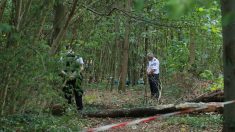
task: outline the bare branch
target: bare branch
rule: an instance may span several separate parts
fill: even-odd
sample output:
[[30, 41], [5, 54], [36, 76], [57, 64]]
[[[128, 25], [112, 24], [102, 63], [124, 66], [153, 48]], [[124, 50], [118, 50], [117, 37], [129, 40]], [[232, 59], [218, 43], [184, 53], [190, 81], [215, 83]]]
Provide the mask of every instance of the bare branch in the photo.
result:
[[177, 28], [182, 28], [193, 27], [197, 27], [197, 26], [191, 23], [186, 23], [186, 21], [182, 21], [182, 23], [185, 23], [182, 26], [178, 24], [164, 24], [158, 21], [149, 19], [148, 18], [144, 18], [140, 16], [134, 15], [133, 16], [131, 12], [128, 12], [123, 9], [117, 7], [113, 7], [110, 11], [106, 12], [99, 12], [95, 10], [84, 5], [81, 6], [83, 7], [89, 11], [100, 16], [111, 16], [114, 12], [115, 10], [120, 12], [123, 13], [124, 16], [132, 18], [132, 20], [143, 22], [156, 26], [162, 27]]

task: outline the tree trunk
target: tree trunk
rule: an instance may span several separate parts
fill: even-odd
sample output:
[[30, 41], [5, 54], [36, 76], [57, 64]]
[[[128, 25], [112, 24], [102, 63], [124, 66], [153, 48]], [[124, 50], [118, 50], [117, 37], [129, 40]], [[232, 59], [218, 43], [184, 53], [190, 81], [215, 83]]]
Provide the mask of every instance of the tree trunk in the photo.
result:
[[[149, 43], [149, 39], [147, 35], [144, 39], [144, 51], [145, 53], [143, 65], [143, 74], [144, 84], [147, 84], [147, 77], [146, 73], [148, 58], [147, 58]], [[148, 32], [148, 28], [146, 25], [145, 32]]]
[[63, 1], [59, 2], [54, 6], [54, 8], [55, 14], [53, 24], [53, 33], [50, 41], [50, 45], [52, 45], [52, 44], [57, 37], [60, 31], [62, 30], [66, 14], [66, 9], [64, 3], [63, 5]]
[[[131, 61], [132, 59], [131, 63], [132, 61], [131, 65], [132, 69], [131, 70], [131, 78], [132, 76], [131, 80], [132, 86], [136, 85], [138, 80], [138, 64], [137, 66], [138, 62], [137, 64], [138, 60], [138, 57], [137, 59], [138, 54], [133, 50], [138, 50], [138, 44], [135, 45], [137, 46], [133, 47], [132, 53], [132, 57]], [[136, 42], [138, 43], [140, 42]]]
[[5, 114], [4, 113], [4, 109], [6, 102], [8, 93], [9, 81], [9, 80], [11, 76], [11, 74], [9, 74], [7, 78], [7, 83], [5, 87], [4, 92], [3, 100], [1, 108], [1, 115]]
[[29, 15], [31, 7], [32, 7], [32, 0], [26, 0], [28, 1], [23, 1], [23, 4], [24, 10], [22, 10], [21, 16], [20, 20], [21, 18], [21, 28], [25, 28], [23, 27], [27, 26], [27, 21], [26, 21]]
[[76, 47], [74, 43], [76, 43], [76, 41], [78, 36], [78, 32], [79, 24], [82, 19], [82, 16], [80, 16], [73, 22], [72, 33], [73, 34], [72, 37], [70, 44], [70, 48], [71, 46], [73, 50], [75, 47]]
[[45, 23], [46, 19], [46, 15], [44, 16], [43, 17], [40, 23], [40, 27], [38, 31], [37, 35], [34, 41], [34, 42], [38, 40], [40, 40], [43, 29], [43, 27]]
[[116, 67], [118, 60], [118, 51], [119, 53], [118, 47], [120, 43], [120, 37], [119, 32], [120, 34], [120, 28], [119, 30], [120, 24], [119, 18], [116, 14], [115, 19], [115, 25], [114, 30], [116, 34], [115, 39], [115, 45], [113, 47], [113, 65], [112, 69], [113, 67], [112, 71], [111, 86], [110, 90], [112, 91], [113, 90], [114, 82], [115, 81], [117, 68]]
[[3, 0], [0, 4], [0, 23], [2, 21], [3, 13], [4, 13], [7, 1], [8, 0]]
[[102, 59], [104, 58], [104, 54], [103, 50], [100, 50], [100, 54], [99, 57], [100, 55], [98, 66], [95, 67], [97, 67], [96, 72], [96, 73], [95, 77], [98, 82], [100, 82], [102, 79], [101, 75], [102, 77], [101, 73], [102, 75], [102, 68], [103, 70], [102, 65]]
[[[221, 0], [222, 19], [223, 37], [224, 57], [224, 87], [225, 97], [225, 101], [234, 100], [235, 98], [235, 49], [235, 24], [234, 26], [235, 20], [235, 1], [233, 0]], [[234, 132], [235, 130], [235, 104], [225, 105], [224, 116], [223, 132]]]
[[178, 29], [177, 31], [178, 37], [178, 41], [183, 41], [183, 30], [182, 29]]
[[66, 32], [70, 22], [72, 19], [75, 12], [77, 6], [78, 0], [74, 0], [72, 8], [63, 27], [58, 34], [54, 40], [51, 45], [51, 50], [49, 51], [50, 55], [55, 55], [57, 52], [60, 45], [60, 41], [63, 39], [64, 35]]
[[[121, 72], [120, 82], [118, 90], [125, 91], [125, 85], [127, 72], [128, 66], [129, 49], [129, 41], [130, 25], [130, 18], [128, 17], [126, 22], [125, 29], [125, 37], [123, 51], [122, 61]], [[131, 0], [127, 0], [126, 7], [126, 9], [129, 13], [131, 6]]]
[[195, 62], [195, 57], [196, 51], [195, 46], [194, 33], [192, 29], [190, 31], [190, 37], [189, 52], [189, 69], [190, 71], [192, 67]]
[[21, 18], [22, 6], [22, 0], [17, 0], [13, 3], [15, 3], [15, 25], [16, 31], [19, 31]]

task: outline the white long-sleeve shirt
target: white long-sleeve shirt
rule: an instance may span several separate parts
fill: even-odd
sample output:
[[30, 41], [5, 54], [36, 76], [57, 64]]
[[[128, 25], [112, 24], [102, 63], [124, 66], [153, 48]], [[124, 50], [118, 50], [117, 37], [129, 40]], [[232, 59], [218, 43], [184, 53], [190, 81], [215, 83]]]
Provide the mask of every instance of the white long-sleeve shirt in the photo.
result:
[[147, 73], [148, 73], [152, 70], [154, 70], [153, 74], [159, 74], [160, 69], [159, 68], [160, 63], [159, 60], [154, 57], [153, 59], [148, 62]]

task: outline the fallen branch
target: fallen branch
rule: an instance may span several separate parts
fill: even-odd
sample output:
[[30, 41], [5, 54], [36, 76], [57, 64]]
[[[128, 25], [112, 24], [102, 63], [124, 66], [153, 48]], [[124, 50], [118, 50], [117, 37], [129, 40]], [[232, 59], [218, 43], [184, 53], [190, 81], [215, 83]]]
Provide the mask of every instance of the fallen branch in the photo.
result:
[[210, 92], [212, 93], [204, 94], [194, 99], [187, 101], [188, 102], [223, 102], [224, 100], [224, 91], [220, 90], [215, 90], [217, 91]]
[[224, 102], [218, 103], [211, 103], [203, 104], [203, 106], [202, 107], [192, 108], [180, 111], [178, 111], [170, 113], [159, 115], [157, 115], [150, 117], [140, 119], [132, 120], [134, 121], [123, 122], [115, 124], [113, 124], [102, 126], [95, 128], [84, 129], [82, 132], [93, 132], [104, 131], [113, 129], [120, 128], [127, 126], [129, 126], [141, 123], [145, 123], [158, 119], [168, 118], [166, 117], [177, 115], [184, 114], [201, 111], [206, 109], [209, 110], [213, 108], [214, 109], [218, 107], [224, 107], [224, 105], [232, 104], [235, 103], [235, 100], [233, 100], [231, 101]]
[[174, 104], [164, 105], [160, 105], [155, 107], [139, 108], [122, 109], [112, 110], [99, 111], [93, 112], [89, 112], [83, 113], [84, 116], [101, 118], [105, 118], [108, 117], [112, 118], [121, 117], [142, 117], [151, 116], [159, 114], [164, 114], [179, 111], [181, 111], [194, 108], [209, 107], [207, 108], [197, 112], [222, 112], [223, 106], [218, 104], [219, 103], [182, 103], [184, 104], [172, 105]]

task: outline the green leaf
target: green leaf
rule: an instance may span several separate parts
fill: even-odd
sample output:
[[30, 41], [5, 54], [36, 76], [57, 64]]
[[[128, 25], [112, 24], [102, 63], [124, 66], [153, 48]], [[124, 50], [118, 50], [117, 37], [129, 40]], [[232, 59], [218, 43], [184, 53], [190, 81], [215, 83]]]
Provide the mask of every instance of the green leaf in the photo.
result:
[[220, 29], [214, 26], [212, 26], [211, 29], [212, 32], [215, 33], [219, 33], [220, 31]]
[[135, 0], [134, 3], [134, 7], [136, 11], [141, 11], [144, 7], [144, 0]]
[[198, 8], [199, 13], [200, 12], [203, 12], [204, 10], [204, 8]]

